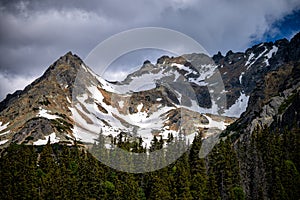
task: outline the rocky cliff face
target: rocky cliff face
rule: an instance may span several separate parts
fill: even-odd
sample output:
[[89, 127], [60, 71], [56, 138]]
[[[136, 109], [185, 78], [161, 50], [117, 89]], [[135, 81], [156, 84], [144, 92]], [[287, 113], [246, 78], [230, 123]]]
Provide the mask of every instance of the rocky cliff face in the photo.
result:
[[[289, 43], [286, 39], [275, 42], [280, 45], [277, 52], [269, 61], [270, 70], [265, 72], [263, 76], [256, 81], [256, 86], [250, 94], [247, 110], [241, 116], [241, 117], [228, 127], [222, 134], [232, 140], [238, 156], [243, 187], [248, 199], [256, 199], [265, 198], [267, 199], [276, 192], [269, 189], [275, 187], [274, 170], [274, 166], [270, 166], [273, 158], [268, 156], [276, 144], [270, 145], [273, 141], [261, 141], [258, 139], [269, 138], [282, 138], [277, 141], [289, 141], [284, 135], [288, 132], [292, 132], [296, 133], [300, 126], [300, 73], [300, 56], [299, 52], [300, 46], [300, 34], [298, 33]], [[293, 153], [298, 151], [294, 144], [285, 143], [283, 149], [293, 149]], [[291, 152], [276, 152], [273, 156], [278, 156], [282, 153], [281, 159], [293, 159], [284, 155]], [[274, 165], [280, 165], [278, 159]], [[267, 146], [260, 146], [265, 143]], [[257, 134], [261, 134], [258, 138]]]
[[[233, 124], [229, 128], [226, 133], [232, 132], [246, 133], [251, 132], [258, 127], [263, 128], [264, 126], [281, 128], [292, 126], [294, 123], [299, 124], [298, 108], [293, 105], [298, 105], [297, 101], [298, 101], [297, 97], [299, 94], [300, 72], [299, 74], [300, 67], [299, 63], [300, 57], [299, 51], [300, 47], [299, 39], [300, 35], [299, 33], [289, 42], [285, 40], [280, 40], [275, 43], [280, 45], [276, 54], [269, 60], [270, 69], [262, 74], [255, 75], [256, 85], [251, 92], [247, 109], [239, 119]], [[252, 87], [250, 83], [249, 88]], [[245, 79], [249, 79], [246, 76]]]

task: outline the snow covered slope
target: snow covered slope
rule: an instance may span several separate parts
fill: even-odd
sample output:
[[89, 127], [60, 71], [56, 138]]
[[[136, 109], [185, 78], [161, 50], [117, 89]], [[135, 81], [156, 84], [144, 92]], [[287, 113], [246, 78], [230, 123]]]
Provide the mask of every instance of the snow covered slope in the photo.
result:
[[241, 52], [234, 53], [230, 51], [224, 56], [220, 53], [212, 57], [202, 54], [193, 53], [175, 57], [161, 56], [156, 63], [145, 62], [138, 70], [128, 75], [126, 79], [120, 82], [112, 83], [105, 80], [97, 75], [77, 56], [69, 52], [53, 63], [41, 77], [28, 86], [22, 91], [17, 91], [0, 103], [0, 146], [6, 146], [13, 142], [40, 145], [50, 138], [50, 142], [63, 142], [72, 144], [75, 139], [84, 143], [93, 143], [101, 132], [107, 136], [115, 136], [121, 133], [125, 133], [133, 137], [142, 136], [145, 146], [149, 146], [151, 140], [154, 135], [160, 135], [165, 139], [170, 132], [175, 136], [181, 133], [190, 138], [197, 132], [209, 129], [214, 129], [213, 133], [222, 131], [229, 124], [241, 115], [247, 108], [250, 96], [256, 87], [257, 82], [262, 79], [267, 72], [275, 69], [281, 61], [277, 57], [281, 58], [288, 42], [283, 39], [274, 43], [263, 43], [248, 49], [245, 53]]
[[[207, 118], [201, 113], [201, 109], [198, 104], [196, 96], [192, 87], [185, 82], [190, 79], [189, 74], [199, 75], [192, 81], [198, 80], [199, 86], [204, 87], [205, 81], [213, 72], [216, 67], [210, 66], [203, 66], [207, 76], [202, 75], [195, 69], [176, 63], [158, 64], [155, 66], [149, 63], [142, 66], [140, 70], [128, 76], [123, 82], [112, 84], [102, 79], [85, 66], [79, 71], [73, 92], [73, 107], [70, 108], [75, 125], [73, 132], [77, 140], [86, 143], [93, 143], [98, 137], [99, 131], [105, 135], [114, 137], [121, 133], [125, 133], [132, 137], [142, 137], [145, 146], [149, 147], [154, 135], [161, 135], [163, 139], [167, 139], [169, 133], [172, 133], [176, 138], [184, 127], [184, 135], [191, 138], [195, 134], [203, 127], [209, 128], [210, 124]], [[138, 87], [144, 84], [151, 85], [151, 87], [140, 89]], [[226, 126], [219, 126], [219, 131], [223, 130]], [[175, 116], [180, 120], [174, 121]], [[190, 90], [191, 95], [186, 91]], [[209, 109], [204, 110], [209, 112]]]

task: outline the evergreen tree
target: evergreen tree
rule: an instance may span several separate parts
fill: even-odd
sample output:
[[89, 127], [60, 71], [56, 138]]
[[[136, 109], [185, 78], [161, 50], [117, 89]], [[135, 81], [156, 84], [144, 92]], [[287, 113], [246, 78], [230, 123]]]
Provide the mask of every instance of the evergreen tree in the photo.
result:
[[191, 175], [191, 193], [194, 199], [204, 199], [207, 195], [207, 187], [206, 189], [208, 179], [206, 170], [205, 161], [203, 158], [199, 158], [199, 152], [201, 148], [202, 144], [202, 133], [195, 135], [189, 155], [189, 160]]

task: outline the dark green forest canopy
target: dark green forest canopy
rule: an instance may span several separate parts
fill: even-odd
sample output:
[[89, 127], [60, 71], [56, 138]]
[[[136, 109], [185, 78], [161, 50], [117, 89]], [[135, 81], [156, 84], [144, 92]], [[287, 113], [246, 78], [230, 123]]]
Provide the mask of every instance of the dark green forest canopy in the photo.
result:
[[[11, 145], [1, 153], [0, 166], [0, 199], [261, 199], [265, 198], [274, 199], [300, 199], [299, 155], [300, 132], [298, 128], [290, 131], [278, 132], [265, 129], [253, 133], [248, 145], [238, 141], [235, 147], [230, 139], [220, 142], [206, 158], [199, 158], [199, 152], [202, 142], [201, 135], [196, 136], [188, 152], [184, 153], [177, 161], [157, 171], [140, 174], [133, 174], [117, 171], [104, 165], [87, 152], [78, 146], [67, 146], [59, 144], [48, 144], [44, 146]], [[132, 144], [116, 140], [118, 146], [124, 149], [130, 149], [129, 144], [134, 152], [145, 152], [143, 148], [137, 144]], [[265, 185], [258, 185], [257, 168], [263, 168], [265, 177], [260, 177], [265, 181]], [[157, 138], [152, 147], [153, 151], [162, 147]]]

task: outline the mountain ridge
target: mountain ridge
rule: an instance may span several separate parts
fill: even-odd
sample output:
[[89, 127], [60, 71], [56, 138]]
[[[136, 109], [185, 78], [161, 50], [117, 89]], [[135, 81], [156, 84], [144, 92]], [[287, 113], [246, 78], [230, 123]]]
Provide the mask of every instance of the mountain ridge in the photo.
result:
[[[155, 65], [145, 61], [139, 70], [128, 75], [124, 81], [112, 83], [106, 81], [94, 73], [78, 56], [68, 52], [49, 67], [42, 76], [34, 81], [23, 90], [8, 95], [0, 104], [0, 119], [1, 123], [0, 136], [2, 143], [10, 138], [11, 142], [37, 142], [54, 133], [60, 141], [70, 143], [78, 138], [78, 134], [73, 132], [79, 118], [85, 122], [78, 127], [88, 131], [91, 124], [97, 124], [103, 127], [110, 126], [107, 130], [111, 128], [120, 126], [119, 133], [127, 129], [131, 122], [134, 127], [142, 125], [134, 120], [129, 123], [122, 119], [124, 114], [132, 117], [136, 115], [141, 117], [145, 115], [145, 120], [149, 119], [149, 109], [154, 109], [150, 115], [161, 110], [158, 106], [162, 102], [164, 106], [171, 106], [174, 111], [180, 106], [189, 110], [186, 115], [194, 116], [193, 112], [199, 113], [208, 121], [214, 121], [205, 114], [215, 112], [212, 107], [216, 102], [207, 87], [214, 84], [209, 83], [209, 78], [218, 70], [223, 78], [227, 100], [227, 106], [223, 111], [224, 121], [234, 122], [233, 117], [242, 117], [230, 127], [243, 127], [237, 124], [250, 123], [252, 118], [246, 117], [251, 115], [248, 110], [256, 108], [261, 110], [262, 106], [252, 106], [255, 98], [255, 93], [264, 83], [263, 79], [271, 72], [282, 68], [285, 63], [298, 62], [300, 53], [299, 48], [299, 33], [289, 41], [282, 39], [275, 42], [261, 43], [247, 49], [245, 53], [228, 51], [225, 56], [219, 53], [210, 58], [206, 55], [196, 54], [188, 54], [176, 57], [161, 56]], [[153, 129], [155, 133], [164, 126], [170, 128], [162, 130], [179, 131], [180, 121], [178, 122], [164, 122], [161, 128], [157, 127]], [[83, 90], [87, 93], [87, 98], [79, 101], [73, 92], [75, 88], [82, 85], [86, 86]], [[176, 86], [176, 82], [182, 85], [182, 80], [187, 80], [189, 83], [188, 87], [191, 93], [184, 97], [181, 87], [186, 85]], [[145, 76], [149, 76], [149, 86], [132, 91], [133, 87], [145, 82]], [[121, 105], [113, 102], [114, 98], [122, 98], [128, 111], [122, 110]], [[117, 91], [133, 92], [136, 99], [120, 95]], [[193, 131], [199, 131], [208, 126], [204, 124], [193, 126]], [[298, 69], [297, 67], [290, 67], [288, 74], [295, 75]], [[108, 112], [110, 118], [116, 121], [119, 125], [107, 121]], [[77, 79], [80, 74], [86, 76], [90, 79]], [[159, 115], [157, 119], [162, 120], [161, 116], [168, 117], [167, 113]], [[88, 102], [92, 102], [98, 109], [91, 108]], [[150, 96], [142, 93], [142, 91], [151, 91]], [[150, 98], [150, 104], [143, 98]], [[297, 81], [299, 77], [295, 76], [292, 80]], [[74, 101], [78, 103], [78, 107], [74, 107]], [[247, 108], [248, 100], [252, 107]], [[168, 82], [168, 88], [162, 83]], [[89, 86], [96, 86], [90, 91]], [[162, 93], [167, 97], [161, 99]], [[280, 87], [286, 86], [284, 81]], [[225, 127], [221, 123], [218, 127]], [[93, 96], [95, 92], [100, 95]], [[134, 106], [130, 107], [129, 102]], [[281, 99], [281, 104], [285, 99]], [[178, 123], [175, 127], [173, 123]]]

